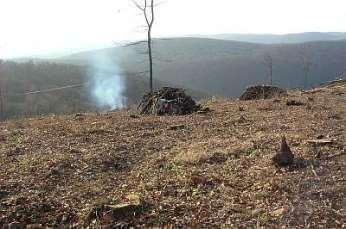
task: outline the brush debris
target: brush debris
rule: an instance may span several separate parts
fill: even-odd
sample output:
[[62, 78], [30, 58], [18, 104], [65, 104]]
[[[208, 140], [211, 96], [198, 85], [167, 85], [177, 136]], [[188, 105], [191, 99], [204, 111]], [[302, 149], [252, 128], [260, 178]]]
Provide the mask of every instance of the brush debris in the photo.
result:
[[[345, 131], [346, 97], [337, 96], [337, 92], [346, 92], [346, 83], [343, 88], [337, 87], [325, 88], [314, 94], [314, 109], [307, 110], [305, 106], [289, 107], [284, 102], [274, 103], [272, 99], [253, 102], [222, 99], [217, 99], [204, 103], [213, 111], [206, 114], [195, 113], [185, 116], [167, 116], [141, 115], [137, 118], [129, 117], [136, 111], [126, 109], [104, 114], [85, 114], [83, 122], [76, 120], [73, 115], [64, 115], [12, 120], [0, 122], [0, 134], [6, 138], [0, 142], [0, 229], [18, 226], [22, 228], [40, 224], [45, 228], [157, 228], [165, 227], [198, 228], [341, 228], [346, 226], [345, 208], [346, 190], [346, 156]], [[285, 135], [290, 146], [297, 150], [293, 165], [285, 172], [278, 171], [271, 163], [271, 159], [278, 150], [277, 141], [281, 139], [281, 132]], [[315, 139], [322, 134], [322, 139], [333, 139], [334, 143], [316, 147], [306, 142], [310, 139]], [[290, 91], [288, 99], [305, 101], [307, 97], [298, 91]], [[238, 107], [243, 107], [245, 111], [240, 111]], [[239, 120], [242, 115], [246, 121]]]
[[190, 114], [199, 110], [200, 106], [193, 100], [191, 96], [187, 95], [183, 89], [179, 88], [163, 87], [163, 88], [155, 92], [144, 95], [142, 100], [139, 106], [140, 113], [143, 114], [168, 115], [183, 115]]
[[247, 88], [246, 90], [239, 99], [242, 100], [251, 100], [268, 99], [275, 98], [275, 97], [287, 95], [287, 91], [281, 88], [273, 86], [268, 86], [262, 85], [264, 86], [252, 86]]

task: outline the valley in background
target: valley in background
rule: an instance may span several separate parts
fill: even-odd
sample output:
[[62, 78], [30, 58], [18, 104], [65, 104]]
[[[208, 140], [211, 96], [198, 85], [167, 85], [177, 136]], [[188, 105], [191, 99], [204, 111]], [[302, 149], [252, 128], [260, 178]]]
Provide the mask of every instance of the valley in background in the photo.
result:
[[[277, 36], [270, 35], [232, 35], [226, 36], [214, 35], [220, 39], [190, 37], [180, 38], [155, 39], [153, 43], [154, 53], [154, 85], [156, 89], [165, 86], [175, 86], [185, 88], [197, 100], [212, 97], [238, 97], [247, 86], [258, 84], [269, 84], [267, 69], [263, 62], [266, 55], [270, 55], [273, 61], [273, 84], [285, 88], [302, 88], [306, 85], [302, 63], [302, 55], [306, 56], [312, 63], [308, 78], [308, 87], [317, 86], [321, 83], [343, 77], [346, 71], [346, 42], [344, 33], [307, 33]], [[57, 114], [107, 110], [107, 107], [99, 106], [92, 94], [93, 80], [95, 72], [100, 72], [108, 77], [115, 75], [121, 79], [123, 87], [119, 94], [128, 106], [136, 105], [147, 90], [148, 85], [146, 47], [144, 43], [139, 43], [78, 53], [57, 58], [43, 59], [19, 59], [2, 61], [0, 67], [0, 84], [3, 107], [2, 118], [8, 118], [56, 113]], [[73, 85], [78, 86], [59, 90], [49, 90]], [[48, 90], [43, 93], [29, 93]]]

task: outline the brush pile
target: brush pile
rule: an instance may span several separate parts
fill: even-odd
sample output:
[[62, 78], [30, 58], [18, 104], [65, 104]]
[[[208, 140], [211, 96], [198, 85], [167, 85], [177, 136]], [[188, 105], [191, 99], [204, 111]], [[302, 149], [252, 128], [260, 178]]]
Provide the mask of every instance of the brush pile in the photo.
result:
[[241, 97], [240, 96], [240, 100], [253, 100], [266, 99], [270, 99], [279, 96], [286, 95], [287, 93], [286, 91], [278, 87], [272, 86], [266, 86], [262, 85], [264, 86], [254, 86], [248, 87]]
[[143, 114], [168, 115], [183, 115], [190, 114], [199, 110], [200, 108], [192, 98], [191, 96], [185, 94], [184, 90], [180, 88], [163, 87], [163, 88], [155, 92], [144, 95], [142, 100], [139, 106], [140, 113]]

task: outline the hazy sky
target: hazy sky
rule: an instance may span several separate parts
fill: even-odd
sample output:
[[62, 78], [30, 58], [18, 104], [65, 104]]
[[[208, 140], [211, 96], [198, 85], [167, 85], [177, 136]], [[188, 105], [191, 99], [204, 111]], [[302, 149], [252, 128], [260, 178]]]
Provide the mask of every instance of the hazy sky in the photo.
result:
[[[29, 0], [0, 0], [0, 56], [7, 57], [30, 55], [39, 55], [60, 54], [66, 51], [71, 52], [84, 49], [102, 47], [109, 45], [116, 41], [139, 39], [144, 34], [142, 17], [134, 6], [131, 0]], [[346, 31], [346, 0], [212, 0], [165, 0], [157, 9], [157, 22], [154, 29], [154, 36], [177, 36], [195, 34], [241, 33], [274, 33], [279, 34], [312, 31]]]

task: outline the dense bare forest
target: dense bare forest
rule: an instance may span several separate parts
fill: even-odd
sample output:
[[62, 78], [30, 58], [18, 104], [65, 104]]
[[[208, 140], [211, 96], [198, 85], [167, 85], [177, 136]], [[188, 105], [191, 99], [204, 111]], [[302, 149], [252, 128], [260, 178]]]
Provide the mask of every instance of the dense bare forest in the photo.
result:
[[45, 62], [36, 63], [32, 62], [19, 63], [7, 61], [1, 63], [0, 72], [1, 77], [2, 101], [3, 105], [2, 118], [53, 113], [64, 113], [85, 111], [93, 107], [88, 97], [88, 93], [85, 86], [77, 87], [69, 89], [46, 92], [46, 90], [62, 87], [69, 85], [77, 85], [86, 82], [86, 70], [77, 66], [62, 64], [57, 64]]
[[[273, 67], [273, 84], [287, 88], [303, 88], [306, 83], [304, 67], [304, 59], [312, 63], [308, 73], [308, 87], [317, 86], [321, 83], [335, 79], [346, 72], [346, 41], [320, 41], [304, 43], [286, 44], [261, 44], [213, 39], [191, 38], [154, 39], [153, 45], [155, 78], [161, 81], [205, 92], [209, 94], [225, 97], [236, 97], [240, 95], [246, 86], [257, 84], [268, 84], [267, 67], [263, 64], [264, 58], [268, 54], [272, 57]], [[121, 56], [120, 64], [124, 70], [140, 73], [147, 70], [146, 61], [146, 56], [140, 54], [145, 52], [145, 45], [141, 44], [130, 48], [118, 47], [87, 52], [65, 57], [58, 60], [70, 64], [85, 64], [91, 59], [100, 56]], [[309, 58], [302, 58], [304, 55]]]
[[[34, 116], [48, 114], [61, 114], [94, 111], [102, 111], [106, 109], [99, 106], [92, 93], [93, 88], [95, 84], [92, 77], [95, 70], [87, 66], [37, 61], [26, 61], [22, 62], [6, 61], [2, 61], [0, 67], [1, 119]], [[142, 95], [146, 92], [148, 85], [146, 78], [136, 73], [124, 72], [119, 75], [124, 85], [124, 90], [120, 93], [127, 106], [134, 105], [138, 103]], [[208, 95], [201, 92], [188, 90], [196, 98], [202, 98]], [[166, 85], [166, 84], [155, 79], [154, 83], [157, 88]], [[110, 74], [111, 78], [113, 73], [103, 69], [103, 74]]]

